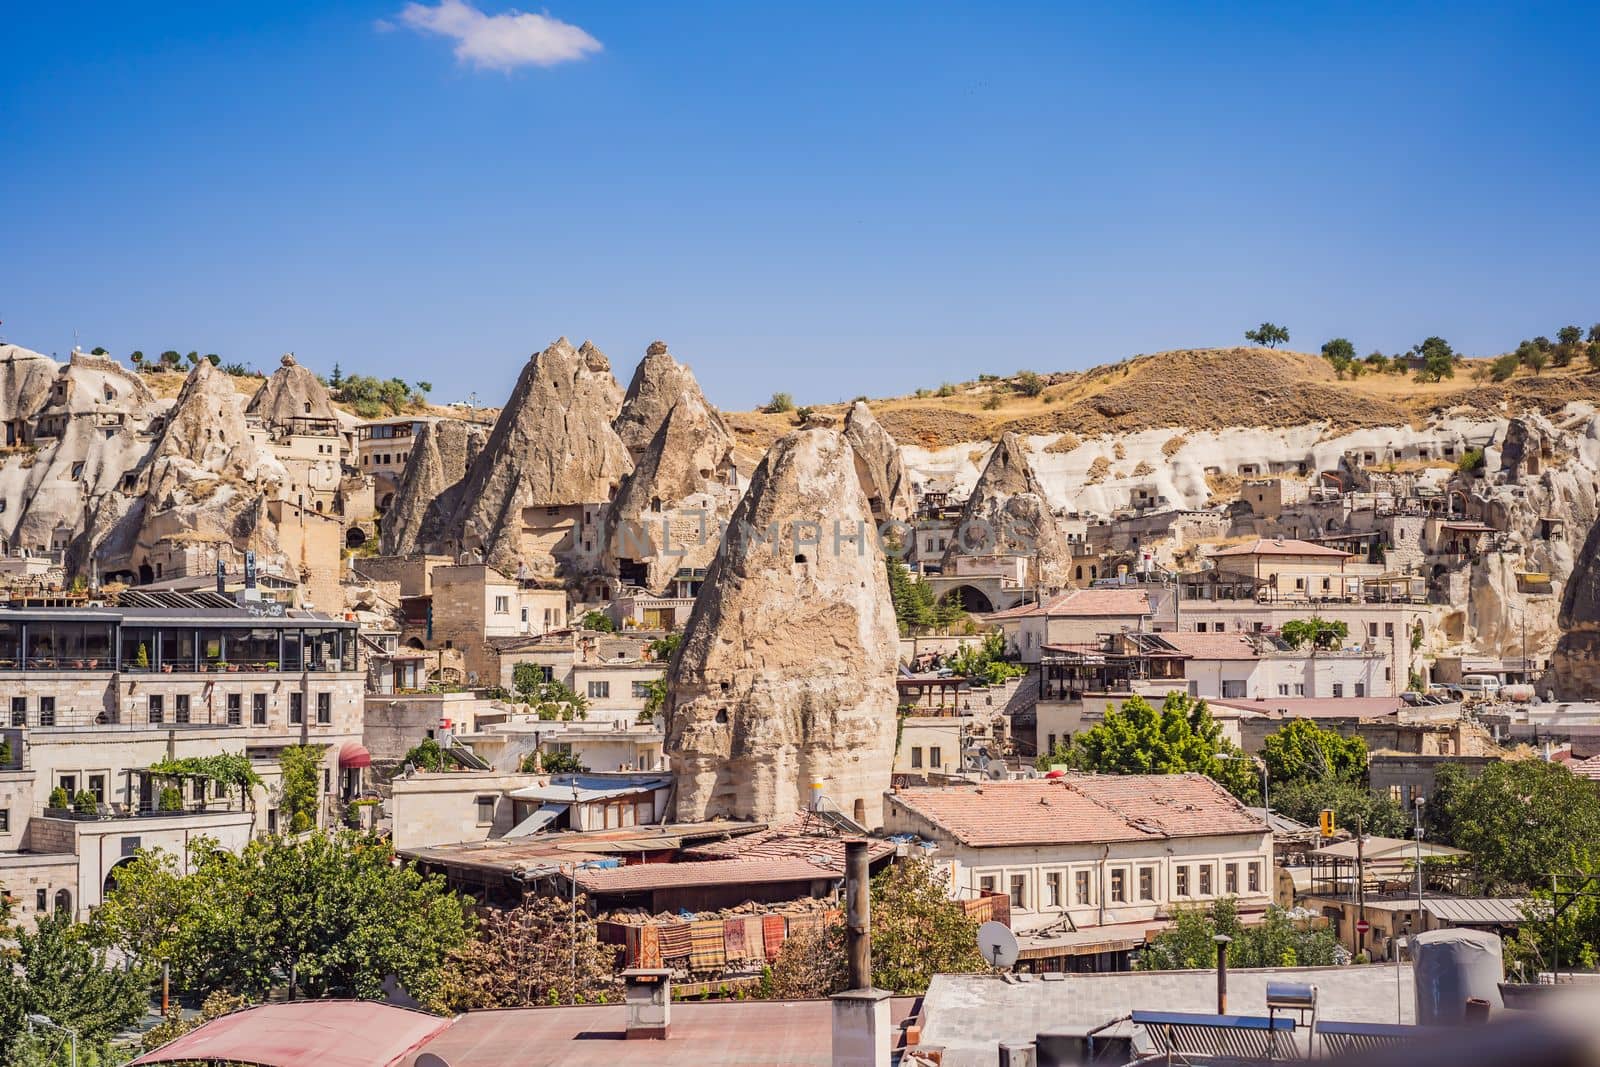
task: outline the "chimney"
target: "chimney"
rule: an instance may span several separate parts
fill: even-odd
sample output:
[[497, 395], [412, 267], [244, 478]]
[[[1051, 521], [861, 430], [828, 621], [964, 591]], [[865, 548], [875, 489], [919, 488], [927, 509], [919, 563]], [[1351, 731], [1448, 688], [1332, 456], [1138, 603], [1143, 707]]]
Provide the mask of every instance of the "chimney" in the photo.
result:
[[890, 992], [872, 988], [870, 941], [870, 889], [867, 840], [853, 839], [845, 842], [848, 974], [851, 988], [833, 996], [832, 1041], [832, 1067], [891, 1067], [891, 1049]]
[[629, 1040], [642, 1039], [666, 1039], [669, 1031], [671, 998], [670, 970], [637, 968], [621, 971], [625, 986], [625, 1038]]
[[1227, 984], [1228, 970], [1227, 955], [1232, 938], [1223, 934], [1218, 934], [1213, 939], [1217, 948], [1217, 1015], [1227, 1015]]

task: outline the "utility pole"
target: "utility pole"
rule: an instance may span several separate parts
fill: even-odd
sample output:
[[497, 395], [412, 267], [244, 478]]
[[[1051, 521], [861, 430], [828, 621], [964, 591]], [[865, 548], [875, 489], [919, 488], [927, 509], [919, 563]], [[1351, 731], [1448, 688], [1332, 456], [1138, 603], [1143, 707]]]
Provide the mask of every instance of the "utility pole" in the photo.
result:
[[1358, 905], [1358, 916], [1353, 928], [1355, 935], [1352, 942], [1355, 955], [1359, 955], [1364, 947], [1364, 936], [1360, 930], [1360, 924], [1365, 921], [1364, 834], [1364, 825], [1362, 817], [1357, 814], [1357, 876], [1356, 893]]

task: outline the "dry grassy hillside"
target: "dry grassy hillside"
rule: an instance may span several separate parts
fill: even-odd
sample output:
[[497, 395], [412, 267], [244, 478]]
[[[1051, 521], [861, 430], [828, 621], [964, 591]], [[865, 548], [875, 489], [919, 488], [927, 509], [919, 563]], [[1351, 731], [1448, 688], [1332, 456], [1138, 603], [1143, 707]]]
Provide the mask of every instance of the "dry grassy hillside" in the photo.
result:
[[[1046, 386], [1036, 397], [1022, 395], [1015, 379], [962, 383], [948, 395], [906, 396], [869, 401], [878, 419], [901, 443], [940, 447], [964, 441], [997, 439], [1006, 430], [1032, 434], [1073, 433], [1083, 436], [1174, 427], [1217, 429], [1234, 426], [1278, 427], [1320, 422], [1335, 430], [1411, 423], [1461, 407], [1489, 414], [1532, 407], [1552, 412], [1574, 399], [1600, 403], [1600, 374], [1579, 363], [1533, 375], [1526, 369], [1502, 384], [1486, 381], [1487, 358], [1459, 362], [1454, 378], [1435, 383], [1418, 382], [1413, 374], [1369, 374], [1341, 381], [1324, 358], [1305, 353], [1243, 347], [1170, 351], [1076, 372], [1040, 374]], [[760, 451], [798, 422], [796, 415], [737, 411], [728, 416], [745, 448]], [[842, 414], [843, 405], [824, 405], [816, 410]]]

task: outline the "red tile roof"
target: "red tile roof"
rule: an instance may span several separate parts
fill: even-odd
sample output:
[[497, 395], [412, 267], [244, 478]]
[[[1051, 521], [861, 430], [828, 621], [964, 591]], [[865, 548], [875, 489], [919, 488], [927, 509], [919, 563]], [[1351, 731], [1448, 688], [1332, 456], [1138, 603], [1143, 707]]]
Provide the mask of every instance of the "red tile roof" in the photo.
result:
[[1302, 540], [1292, 539], [1258, 539], [1254, 542], [1223, 549], [1209, 554], [1213, 558], [1263, 555], [1268, 556], [1310, 556], [1331, 558], [1350, 558], [1352, 554], [1342, 550]]
[[1212, 780], [1199, 774], [1173, 775], [1070, 775], [1060, 779], [987, 782], [979, 786], [904, 789], [888, 798], [891, 805], [901, 807], [946, 832], [967, 846], [978, 847], [1099, 843], [1264, 832], [1267, 826]]
[[1135, 588], [1109, 587], [1070, 590], [1044, 602], [1020, 606], [991, 614], [989, 618], [1004, 619], [1041, 615], [1055, 617], [1136, 616], [1149, 615], [1152, 611], [1148, 595], [1144, 590]]
[[132, 1061], [138, 1065], [202, 1061], [258, 1064], [267, 1067], [367, 1067], [398, 1062], [451, 1025], [449, 1020], [421, 1012], [368, 1001], [305, 1000], [262, 1005], [221, 1016]]
[[[757, 857], [807, 857], [824, 854], [839, 870], [843, 871], [845, 835], [819, 831], [808, 812], [800, 812], [787, 821], [752, 834], [701, 844], [684, 850], [684, 855], [697, 860]], [[869, 861], [875, 861], [893, 852], [894, 843], [878, 838], [868, 838]]]
[[1162, 640], [1174, 646], [1180, 653], [1193, 659], [1212, 660], [1256, 660], [1260, 658], [1260, 654], [1247, 636], [1241, 633], [1204, 633], [1184, 631], [1163, 631], [1158, 635]]
[[1591, 780], [1600, 781], [1600, 755], [1580, 761], [1569, 763], [1568, 768], [1573, 774]]

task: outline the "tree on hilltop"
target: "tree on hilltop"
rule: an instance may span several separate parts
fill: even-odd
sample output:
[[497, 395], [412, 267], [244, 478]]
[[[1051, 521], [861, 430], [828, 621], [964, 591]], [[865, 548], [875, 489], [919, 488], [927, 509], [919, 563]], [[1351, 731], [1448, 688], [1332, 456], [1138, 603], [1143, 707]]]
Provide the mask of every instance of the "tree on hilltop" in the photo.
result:
[[1249, 342], [1269, 348], [1274, 348], [1289, 341], [1291, 335], [1287, 329], [1270, 322], [1263, 322], [1257, 329], [1245, 331], [1244, 337]]
[[1454, 365], [1457, 358], [1456, 354], [1448, 342], [1440, 336], [1430, 336], [1412, 350], [1412, 354], [1421, 358], [1424, 364], [1418, 374], [1418, 380], [1435, 382], [1454, 377]]
[[1360, 368], [1356, 362], [1356, 353], [1354, 345], [1348, 339], [1339, 337], [1322, 344], [1321, 354], [1332, 366], [1339, 378], [1360, 373]]

